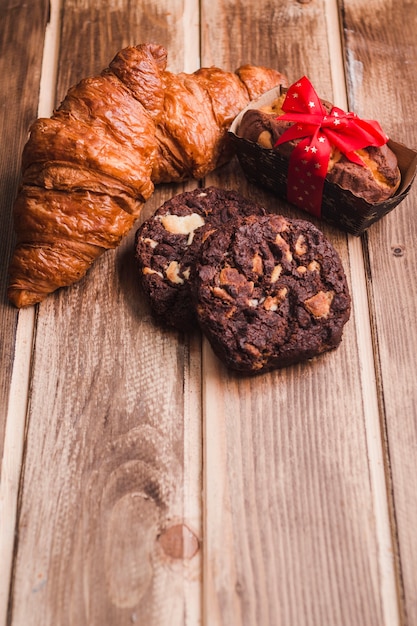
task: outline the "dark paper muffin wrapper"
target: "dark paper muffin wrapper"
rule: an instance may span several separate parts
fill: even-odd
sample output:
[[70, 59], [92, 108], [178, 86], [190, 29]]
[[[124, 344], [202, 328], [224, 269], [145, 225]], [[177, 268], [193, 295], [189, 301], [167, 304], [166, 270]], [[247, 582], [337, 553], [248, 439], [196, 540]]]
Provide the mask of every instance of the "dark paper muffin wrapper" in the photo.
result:
[[[417, 152], [390, 139], [387, 144], [396, 155], [401, 175], [401, 184], [393, 196], [381, 203], [371, 204], [338, 185], [325, 181], [324, 185], [321, 212], [321, 219], [325, 220], [354, 235], [359, 236], [375, 222], [394, 209], [408, 194], [414, 179], [417, 167]], [[283, 156], [273, 149], [268, 149], [238, 136], [237, 131], [242, 117], [248, 109], [258, 108], [271, 103], [280, 96], [280, 88], [276, 88], [264, 94], [258, 99], [250, 103], [234, 120], [229, 130], [229, 135], [244, 173], [249, 182], [267, 188], [283, 199], [287, 199], [287, 176], [289, 163], [288, 158]]]

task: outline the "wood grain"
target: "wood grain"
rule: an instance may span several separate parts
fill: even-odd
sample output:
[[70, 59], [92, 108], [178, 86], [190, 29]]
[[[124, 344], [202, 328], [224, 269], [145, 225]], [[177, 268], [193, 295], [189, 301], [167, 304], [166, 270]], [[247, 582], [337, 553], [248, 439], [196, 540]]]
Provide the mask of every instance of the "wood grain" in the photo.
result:
[[[200, 392], [199, 337], [186, 338], [155, 328], [136, 284], [132, 233], [118, 250], [104, 255], [81, 283], [55, 294], [39, 307], [35, 339], [32, 386], [29, 413], [10, 619], [13, 624], [97, 624], [142, 623], [159, 625], [198, 624], [200, 617], [200, 510], [199, 506], [201, 450], [199, 427], [191, 424], [191, 415], [199, 415]], [[63, 2], [57, 95], [60, 101], [67, 87], [80, 78], [103, 69], [121, 46], [155, 38], [148, 24], [158, 21], [162, 41], [176, 51], [170, 69], [182, 69], [182, 34], [170, 29], [171, 19], [183, 20], [186, 7], [176, 15], [160, 13], [160, 3], [145, 3], [148, 22], [134, 21], [128, 1], [106, 6], [99, 2]], [[147, 207], [148, 213], [182, 187], [167, 186], [157, 193]], [[188, 49], [197, 58], [199, 41], [191, 31]], [[183, 424], [188, 423], [186, 444]]]
[[[417, 620], [417, 606], [415, 598], [417, 562], [417, 542], [413, 521], [417, 516], [417, 496], [413, 485], [416, 468], [417, 435], [415, 426], [417, 414], [417, 386], [415, 381], [416, 357], [414, 348], [417, 342], [415, 321], [417, 317], [417, 289], [415, 281], [410, 278], [417, 263], [415, 210], [417, 191], [415, 186], [406, 200], [395, 210], [370, 230], [364, 242], [368, 256], [368, 281], [374, 321], [374, 341], [377, 354], [380, 380], [380, 402], [388, 449], [387, 464], [391, 474], [391, 499], [393, 530], [397, 537], [398, 581], [404, 600], [402, 607], [402, 620], [404, 624], [415, 624]], [[417, 136], [413, 111], [417, 54], [415, 43], [415, 30], [417, 26], [417, 10], [414, 4], [406, 2], [396, 3], [395, 7], [375, 0], [366, 4], [353, 0], [346, 0], [343, 4], [344, 25], [348, 50], [347, 59], [351, 106], [361, 114], [378, 119], [390, 136], [412, 148], [417, 149]], [[375, 97], [375, 84], [380, 97]]]
[[17, 495], [19, 487], [28, 387], [28, 378], [31, 355], [31, 334], [23, 337], [27, 350], [22, 349], [20, 366], [12, 370], [16, 348], [16, 331], [18, 345], [22, 336], [16, 329], [18, 318], [17, 310], [8, 305], [6, 294], [8, 279], [7, 269], [14, 241], [12, 207], [20, 177], [20, 159], [15, 156], [20, 154], [27, 136], [28, 126], [36, 116], [37, 99], [32, 97], [39, 92], [40, 71], [42, 56], [37, 54], [43, 47], [45, 27], [48, 15], [48, 3], [42, 0], [31, 3], [31, 21], [28, 21], [28, 6], [6, 0], [1, 5], [0, 52], [0, 127], [2, 131], [2, 148], [0, 152], [0, 228], [2, 235], [2, 244], [0, 248], [0, 416], [0, 560], [2, 572], [0, 582], [0, 624], [5, 620], [9, 597], [9, 589], [15, 533]]
[[[357, 359], [358, 335], [357, 321], [353, 315], [339, 350], [311, 363], [248, 381], [228, 374], [206, 346], [204, 354], [205, 536], [205, 619], [208, 624], [264, 625], [293, 624], [387, 624], [382, 598], [383, 588], [379, 557], [380, 548], [376, 528], [373, 474], [369, 467], [366, 411], [361, 389], [367, 382], [361, 378], [361, 366]], [[203, 32], [203, 62], [236, 63], [249, 53], [253, 62], [264, 62], [266, 54], [279, 69], [283, 69], [295, 79], [306, 73], [324, 96], [333, 99], [324, 3], [272, 5], [266, 1], [240, 10], [234, 24], [233, 41], [225, 38], [220, 47], [211, 46], [215, 32], [227, 32], [226, 26], [219, 28], [222, 15], [230, 19], [229, 3], [218, 2], [215, 11], [212, 2], [206, 6], [206, 28]], [[237, 170], [231, 176], [211, 179], [236, 186], [265, 202], [270, 209], [300, 216], [282, 202], [245, 184]], [[351, 261], [346, 237], [323, 225], [340, 253], [348, 272]], [[256, 33], [262, 33], [262, 47], [258, 38]], [[246, 36], [248, 27], [253, 36]]]
[[3, 270], [0, 275], [0, 361], [1, 365], [0, 392], [0, 469], [3, 449], [3, 443], [13, 360], [15, 327], [17, 322], [17, 311], [8, 305], [6, 295], [8, 281], [7, 268], [14, 240], [11, 208], [16, 194], [20, 176], [20, 159], [16, 157], [22, 150], [30, 123], [36, 118], [37, 106], [37, 98], [32, 96], [38, 93], [41, 66], [44, 32], [48, 14], [48, 2], [44, 0], [35, 0], [31, 6], [31, 20], [27, 20], [28, 6], [6, 0], [1, 5], [0, 54], [0, 127], [2, 131], [2, 148], [0, 152], [0, 227], [2, 235], [2, 244], [0, 248], [0, 265]]
[[[80, 283], [51, 295], [42, 305], [18, 315], [5, 301], [7, 260], [13, 243], [11, 205], [18, 183], [20, 155], [31, 119], [62, 99], [70, 85], [103, 69], [121, 46], [152, 40], [167, 46], [171, 71], [189, 71], [213, 64], [232, 70], [246, 62], [278, 67], [294, 80], [306, 73], [322, 96], [343, 106], [346, 101], [360, 116], [377, 118], [392, 137], [415, 148], [414, 109], [417, 11], [408, 0], [393, 4], [378, 0], [259, 0], [245, 3], [232, 0], [52, 0], [51, 7], [60, 24], [53, 36], [57, 49], [57, 76], [51, 58], [41, 74], [42, 51], [49, 4], [40, 0], [28, 4], [2, 0], [0, 39], [0, 121], [5, 146], [0, 154], [2, 247], [0, 251], [0, 361], [0, 455], [7, 470], [0, 478], [0, 626], [49, 626], [145, 624], [149, 626], [410, 626], [417, 623], [415, 522], [417, 511], [415, 490], [416, 442], [415, 328], [417, 293], [412, 277], [416, 266], [414, 209], [417, 191], [359, 240], [320, 224], [341, 255], [353, 296], [353, 311], [339, 349], [305, 364], [248, 379], [227, 372], [198, 333], [188, 336], [156, 327], [136, 281], [133, 254], [134, 229], [117, 250], [104, 254]], [[236, 160], [201, 182], [237, 189], [274, 211], [297, 217], [307, 216], [246, 181]], [[160, 186], [145, 207], [138, 225], [168, 197], [199, 184], [194, 180], [186, 184]], [[47, 100], [38, 102], [40, 82]], [[19, 486], [18, 516], [15, 528], [15, 505]]]

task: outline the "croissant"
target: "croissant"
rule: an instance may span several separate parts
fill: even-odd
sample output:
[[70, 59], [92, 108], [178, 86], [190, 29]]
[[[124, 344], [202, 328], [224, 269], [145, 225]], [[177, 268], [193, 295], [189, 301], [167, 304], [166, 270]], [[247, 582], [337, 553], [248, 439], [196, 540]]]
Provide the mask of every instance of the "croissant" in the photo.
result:
[[231, 158], [232, 154], [227, 139], [227, 130], [234, 117], [253, 99], [275, 86], [287, 84], [286, 77], [274, 69], [249, 65], [242, 66], [233, 73], [214, 67], [200, 69], [191, 74], [167, 72], [167, 52], [161, 45], [143, 44], [122, 49], [100, 75], [84, 79], [69, 90], [64, 100], [50, 118], [40, 118], [32, 125], [22, 158], [22, 179], [14, 206], [16, 245], [10, 265], [9, 300], [18, 307], [35, 304], [60, 287], [70, 285], [83, 277], [95, 259], [105, 251], [117, 246], [136, 221], [144, 204], [152, 194], [155, 184], [202, 177]]

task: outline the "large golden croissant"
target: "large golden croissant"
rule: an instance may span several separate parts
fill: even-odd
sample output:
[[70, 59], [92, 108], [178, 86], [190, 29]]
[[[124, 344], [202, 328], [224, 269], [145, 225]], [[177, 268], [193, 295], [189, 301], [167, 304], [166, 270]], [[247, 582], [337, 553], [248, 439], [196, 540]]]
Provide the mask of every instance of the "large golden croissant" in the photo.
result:
[[191, 74], [166, 72], [167, 53], [161, 45], [144, 44], [122, 49], [99, 76], [85, 79], [71, 89], [51, 118], [40, 118], [33, 125], [22, 157], [22, 181], [14, 208], [15, 228], [17, 236], [16, 248], [10, 266], [9, 300], [18, 307], [34, 304], [56, 289], [79, 280], [97, 257], [107, 249], [116, 247], [137, 218], [144, 203], [153, 194], [154, 184], [202, 177], [230, 158], [227, 141], [227, 130], [234, 117], [251, 100], [272, 87], [286, 83], [286, 77], [271, 68], [244, 65], [233, 74], [214, 67], [201, 69]]

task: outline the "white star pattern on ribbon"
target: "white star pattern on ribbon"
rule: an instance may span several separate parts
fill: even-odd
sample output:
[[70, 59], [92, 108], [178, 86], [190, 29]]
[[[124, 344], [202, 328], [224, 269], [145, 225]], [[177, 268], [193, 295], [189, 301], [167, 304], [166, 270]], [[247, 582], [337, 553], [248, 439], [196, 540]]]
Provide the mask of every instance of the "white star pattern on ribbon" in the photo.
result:
[[320, 216], [323, 189], [332, 145], [336, 146], [351, 161], [359, 165], [365, 165], [357, 152], [360, 148], [370, 145], [380, 146], [386, 143], [386, 138], [377, 122], [370, 120], [361, 120], [352, 113], [347, 113], [333, 106], [329, 113], [316, 93], [308, 78], [304, 77], [288, 89], [287, 96], [282, 106], [284, 113], [277, 118], [295, 123], [288, 127], [276, 142], [276, 146], [289, 141], [296, 141], [289, 162], [287, 196], [288, 200], [301, 207], [311, 211], [314, 215]]

